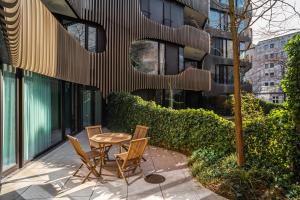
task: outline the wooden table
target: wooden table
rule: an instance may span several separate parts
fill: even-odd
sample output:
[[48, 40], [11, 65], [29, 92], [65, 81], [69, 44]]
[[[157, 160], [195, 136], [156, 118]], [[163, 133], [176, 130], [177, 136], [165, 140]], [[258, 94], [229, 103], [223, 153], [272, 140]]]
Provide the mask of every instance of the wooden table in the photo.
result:
[[130, 141], [132, 137], [130, 134], [124, 133], [106, 133], [102, 134], [94, 135], [94, 136], [90, 138], [90, 140], [96, 143], [98, 143], [100, 148], [104, 145], [119, 145], [119, 147], [121, 147], [123, 143]]
[[97, 144], [98, 142], [100, 154], [101, 159], [100, 164], [100, 174], [101, 176], [101, 172], [102, 166], [104, 162], [105, 156], [105, 152], [106, 148], [105, 145], [118, 145], [119, 147], [119, 153], [122, 153], [122, 144], [131, 140], [132, 136], [130, 134], [124, 133], [105, 133], [101, 134], [95, 135], [89, 139]]

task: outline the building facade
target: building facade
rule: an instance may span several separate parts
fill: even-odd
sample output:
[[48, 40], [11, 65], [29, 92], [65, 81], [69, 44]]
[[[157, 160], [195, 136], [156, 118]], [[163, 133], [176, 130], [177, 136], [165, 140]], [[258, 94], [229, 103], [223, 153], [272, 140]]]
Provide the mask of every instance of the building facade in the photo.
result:
[[[209, 8], [214, 5], [208, 0], [49, 0], [0, 0], [0, 16], [1, 20], [0, 45], [0, 64], [1, 68], [0, 79], [0, 172], [2, 176], [22, 167], [28, 162], [64, 141], [67, 134], [74, 134], [82, 130], [85, 126], [103, 123], [103, 112], [106, 99], [110, 93], [123, 91], [137, 94], [147, 99], [151, 99], [167, 106], [171, 103], [177, 108], [192, 107], [197, 104], [203, 93], [209, 93], [214, 90], [218, 79], [223, 68], [215, 65], [226, 65], [226, 77], [223, 82], [219, 81], [222, 86], [232, 84], [229, 77], [231, 72], [232, 59], [219, 55], [210, 55], [211, 49], [211, 33], [207, 28], [208, 19], [211, 12]], [[230, 47], [228, 29], [226, 38]], [[212, 69], [219, 69], [218, 76]], [[227, 88], [224, 93], [228, 93]]]
[[254, 47], [253, 52], [253, 65], [252, 69], [247, 72], [246, 77], [252, 84], [253, 88], [253, 91], [257, 97], [269, 102], [277, 103], [281, 103], [285, 101], [285, 96], [281, 87], [281, 81], [283, 78], [287, 68], [286, 66], [287, 62], [287, 55], [284, 48], [288, 41], [295, 35], [299, 34], [299, 32], [289, 34], [261, 41]]
[[[160, 91], [164, 95], [163, 91], [169, 89], [176, 90], [209, 91], [211, 87], [211, 73], [198, 67], [188, 68], [184, 67], [185, 59], [196, 57], [200, 62], [209, 51], [210, 36], [203, 28], [208, 15], [208, 1], [186, 0], [169, 1], [159, 0], [67, 0], [16, 0], [10, 1], [0, 0], [0, 9], [1, 25], [0, 44], [1, 50], [0, 58], [1, 66], [0, 89], [0, 139], [1, 143], [0, 154], [0, 171], [2, 176], [24, 166], [26, 163], [64, 141], [66, 134], [74, 134], [89, 125], [103, 123], [102, 115], [103, 105], [109, 93], [121, 91], [132, 92], [144, 90]], [[188, 25], [192, 19], [198, 20], [202, 27], [198, 28]]]
[[[209, 19], [205, 29], [210, 34], [211, 38], [210, 53], [206, 58], [203, 65], [205, 70], [209, 70], [212, 74], [212, 88], [210, 92], [206, 93], [208, 95], [227, 95], [233, 93], [233, 61], [232, 38], [230, 27], [231, 26], [228, 5], [228, 0], [210, 0], [210, 6]], [[251, 64], [250, 60], [246, 56], [246, 50], [251, 46], [252, 42], [252, 29], [246, 27], [249, 22], [251, 18], [251, 12], [248, 12], [249, 16], [243, 16], [248, 19], [239, 23], [238, 31], [240, 35], [239, 41], [240, 40], [241, 76], [242, 89], [246, 91], [250, 91], [250, 85], [245, 82], [244, 79], [245, 73], [251, 68]], [[243, 9], [246, 1], [242, 0], [235, 0], [236, 10]]]

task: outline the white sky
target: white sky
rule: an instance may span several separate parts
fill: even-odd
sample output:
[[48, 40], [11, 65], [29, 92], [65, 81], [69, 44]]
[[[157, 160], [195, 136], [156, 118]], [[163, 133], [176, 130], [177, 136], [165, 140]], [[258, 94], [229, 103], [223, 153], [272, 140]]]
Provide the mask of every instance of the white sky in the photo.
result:
[[[285, 33], [290, 32], [300, 31], [300, 17], [298, 16], [292, 16], [295, 12], [291, 9], [285, 8], [283, 11], [281, 8], [277, 8], [277, 17], [272, 18], [272, 24], [271, 33], [264, 29], [266, 29], [268, 23], [267, 21], [263, 19], [259, 19], [252, 27], [253, 31], [253, 42], [255, 45], [258, 41], [281, 35], [284, 33], [279, 30], [283, 30], [285, 29], [287, 30], [283, 32]], [[295, 5], [296, 10], [300, 13], [300, 0], [285, 0], [286, 2], [290, 4]], [[283, 21], [282, 19], [286, 18], [284, 17], [291, 17], [283, 23], [275, 22], [278, 21]], [[292, 29], [296, 29], [297, 30], [290, 31], [288, 31]]]

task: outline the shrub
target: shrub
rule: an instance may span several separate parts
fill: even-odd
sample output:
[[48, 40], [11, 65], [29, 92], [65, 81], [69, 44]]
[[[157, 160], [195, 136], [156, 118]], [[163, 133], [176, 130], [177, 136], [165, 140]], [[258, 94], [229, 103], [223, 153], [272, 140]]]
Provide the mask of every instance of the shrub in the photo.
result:
[[183, 152], [190, 153], [199, 148], [204, 148], [211, 147], [218, 151], [223, 152], [233, 151], [234, 145], [233, 141], [234, 135], [234, 130], [233, 123], [217, 115], [211, 111], [200, 109], [175, 110], [168, 108], [164, 108], [153, 102], [148, 102], [143, 100], [139, 97], [124, 93], [113, 93], [108, 98], [108, 127], [112, 129], [123, 130], [121, 131], [132, 132], [137, 124], [145, 125], [150, 127], [149, 134], [152, 144]]
[[300, 139], [299, 134], [296, 133], [295, 126], [292, 116], [287, 110], [274, 110], [265, 118], [255, 119], [250, 122], [244, 130], [245, 136], [245, 148], [247, 164], [252, 167], [268, 170], [276, 180], [273, 180], [277, 183], [283, 185], [292, 177], [294, 177], [294, 173], [297, 166], [299, 166], [299, 157], [300, 153], [298, 148]]
[[288, 56], [288, 64], [287, 62], [288, 69], [284, 79], [282, 82], [282, 86], [288, 97], [288, 106], [293, 114], [294, 114], [294, 118], [297, 124], [298, 131], [300, 134], [300, 81], [299, 76], [300, 78], [300, 35], [296, 35], [290, 40], [289, 41], [285, 48], [287, 52]]

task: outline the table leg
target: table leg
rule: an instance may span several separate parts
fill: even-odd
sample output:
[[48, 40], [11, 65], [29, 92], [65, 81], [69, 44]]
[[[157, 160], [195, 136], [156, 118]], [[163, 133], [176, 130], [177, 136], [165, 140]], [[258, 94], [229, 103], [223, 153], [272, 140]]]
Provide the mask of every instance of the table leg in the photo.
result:
[[119, 153], [122, 153], [122, 144], [119, 144]]

